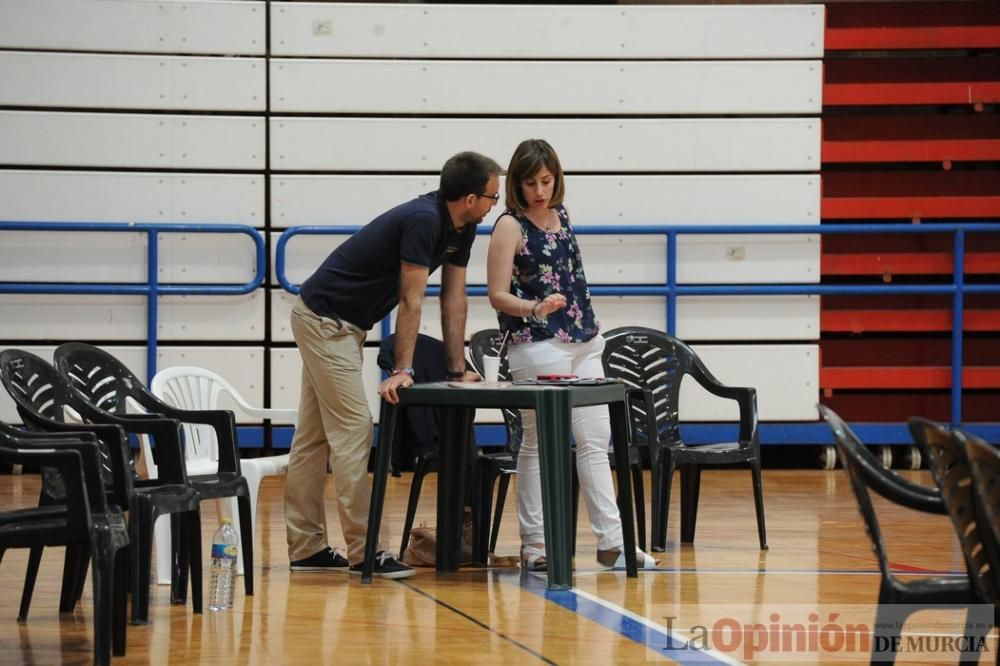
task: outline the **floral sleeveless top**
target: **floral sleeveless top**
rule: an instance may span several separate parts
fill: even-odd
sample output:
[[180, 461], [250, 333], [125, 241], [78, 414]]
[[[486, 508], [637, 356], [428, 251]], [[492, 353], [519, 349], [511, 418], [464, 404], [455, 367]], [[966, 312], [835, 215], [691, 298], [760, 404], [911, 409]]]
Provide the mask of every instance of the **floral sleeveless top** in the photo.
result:
[[509, 334], [509, 344], [533, 342], [554, 338], [564, 342], [587, 342], [599, 333], [599, 324], [594, 313], [577, 241], [569, 222], [569, 214], [561, 204], [555, 208], [560, 224], [557, 230], [547, 232], [537, 227], [524, 215], [506, 209], [503, 214], [514, 216], [521, 226], [522, 242], [514, 257], [510, 293], [522, 299], [539, 302], [550, 294], [559, 293], [566, 297], [566, 307], [539, 319], [515, 317], [498, 311], [499, 329], [505, 334]]

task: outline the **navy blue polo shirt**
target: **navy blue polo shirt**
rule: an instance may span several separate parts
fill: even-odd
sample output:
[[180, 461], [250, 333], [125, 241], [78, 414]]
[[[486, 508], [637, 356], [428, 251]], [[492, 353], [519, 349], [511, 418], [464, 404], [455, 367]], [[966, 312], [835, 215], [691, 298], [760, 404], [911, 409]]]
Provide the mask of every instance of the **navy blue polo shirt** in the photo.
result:
[[446, 261], [461, 268], [467, 266], [477, 227], [472, 223], [456, 231], [444, 202], [438, 196], [438, 192], [430, 192], [395, 207], [377, 217], [341, 244], [301, 286], [300, 295], [309, 309], [319, 316], [345, 320], [365, 330], [369, 330], [399, 303], [400, 261], [425, 267], [432, 273]]

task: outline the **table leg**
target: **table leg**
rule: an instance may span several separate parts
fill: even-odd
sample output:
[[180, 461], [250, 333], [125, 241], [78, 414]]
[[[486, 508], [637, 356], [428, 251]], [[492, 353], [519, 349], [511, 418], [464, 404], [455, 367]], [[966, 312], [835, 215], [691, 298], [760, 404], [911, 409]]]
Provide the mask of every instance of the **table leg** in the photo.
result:
[[537, 428], [548, 580], [548, 589], [569, 589], [572, 585], [572, 531], [577, 527], [571, 524], [572, 507], [571, 460], [570, 450], [572, 401], [570, 391], [552, 390], [538, 392], [535, 406]]
[[362, 572], [362, 583], [371, 583], [373, 575], [386, 487], [392, 448], [396, 438], [399, 411], [397, 407], [383, 401], [381, 405], [379, 436], [375, 454], [375, 460], [367, 531]]
[[444, 409], [442, 435], [440, 444], [437, 517], [436, 569], [440, 571], [454, 571], [458, 569], [461, 552], [462, 533], [468, 476], [470, 445], [470, 433], [475, 410], [469, 408], [453, 407]]
[[612, 431], [612, 439], [615, 461], [615, 469], [619, 486], [618, 501], [623, 531], [623, 547], [625, 556], [627, 577], [637, 577], [637, 571], [634, 517], [633, 513], [632, 494], [628, 448], [630, 437], [627, 406], [625, 402], [614, 402], [609, 405]]

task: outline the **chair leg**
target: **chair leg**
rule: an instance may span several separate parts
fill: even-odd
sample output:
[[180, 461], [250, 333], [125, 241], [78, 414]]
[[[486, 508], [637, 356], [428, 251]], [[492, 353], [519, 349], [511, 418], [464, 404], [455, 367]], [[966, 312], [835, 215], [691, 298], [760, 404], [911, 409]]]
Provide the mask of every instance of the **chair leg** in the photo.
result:
[[118, 550], [114, 555], [114, 574], [112, 612], [112, 655], [117, 656], [124, 656], [126, 651], [127, 625], [127, 599], [128, 587], [129, 547]]
[[137, 502], [130, 513], [131, 573], [132, 606], [131, 619], [132, 624], [148, 624], [149, 604], [150, 567], [152, 556], [152, 543], [153, 523], [157, 517], [155, 511], [145, 503]]
[[71, 613], [75, 607], [77, 601], [82, 595], [82, 589], [86, 583], [87, 570], [91, 556], [89, 549], [81, 544], [67, 545], [65, 550], [63, 576], [59, 609], [59, 613]]
[[186, 605], [187, 599], [188, 574], [189, 568], [189, 547], [185, 522], [186, 516], [180, 513], [172, 513], [169, 517], [171, 535], [169, 548], [171, 555], [171, 605]]
[[645, 496], [644, 489], [643, 474], [641, 465], [636, 465], [631, 467], [633, 486], [634, 501], [636, 520], [638, 528], [637, 533], [639, 549], [646, 552], [646, 535]]
[[[185, 569], [190, 568], [192, 608], [194, 613], [202, 613], [203, 607], [203, 587], [201, 529], [201, 522], [200, 511], [195, 510], [183, 514], [184, 531], [186, 536], [185, 553]], [[252, 553], [247, 561], [252, 568]], [[252, 535], [252, 531], [248, 530], [248, 534]]]
[[93, 608], [94, 638], [94, 664], [110, 665], [112, 646], [112, 632], [113, 612], [112, 607], [113, 587], [114, 583], [111, 562], [113, 555], [105, 538], [98, 536], [92, 540], [94, 551], [92, 559]]
[[[260, 485], [264, 474], [262, 469], [254, 465], [245, 465], [243, 468], [243, 475], [246, 480], [249, 494], [251, 524], [256, 530], [257, 521], [258, 501]], [[237, 573], [242, 576], [245, 572], [244, 554], [241, 549], [239, 555]]]
[[570, 550], [571, 556], [575, 555], [576, 550], [578, 519], [579, 509], [580, 484], [574, 456], [572, 471], [572, 510], [571, 535], [571, 548]]
[[654, 466], [653, 471], [653, 483], [652, 516], [651, 520], [652, 528], [651, 542], [653, 551], [662, 552], [666, 550], [667, 533], [673, 474], [674, 468], [670, 459], [665, 459], [662, 467]]
[[473, 480], [473, 486], [477, 491], [473, 498], [473, 547], [472, 558], [474, 563], [478, 565], [488, 565], [488, 551], [490, 520], [493, 504], [493, 498], [496, 474], [489, 460], [480, 457], [476, 462]]
[[26, 621], [28, 614], [39, 567], [43, 551], [43, 547], [35, 547], [30, 549], [29, 559], [26, 571], [26, 575], [23, 587], [20, 608], [17, 620], [21, 622]]
[[419, 456], [416, 462], [411, 483], [406, 513], [402, 535], [401, 545], [399, 550], [400, 556], [405, 552], [415, 517], [415, 513], [419, 500], [422, 484], [424, 477], [428, 472], [430, 465], [429, 460], [423, 456]]
[[897, 653], [890, 648], [900, 635], [900, 628], [903, 624], [908, 614], [905, 610], [905, 606], [897, 604], [891, 604], [880, 595], [876, 615], [872, 640], [872, 651], [871, 665], [893, 664]]
[[693, 543], [695, 533], [700, 485], [700, 466], [691, 464], [681, 467], [681, 543]]
[[172, 548], [174, 540], [172, 533], [172, 523], [169, 516], [164, 515], [158, 518], [155, 525], [153, 539], [156, 556], [156, 563], [155, 580], [158, 585], [175, 584], [174, 575], [174, 568], [176, 564], [176, 553]]
[[239, 513], [241, 548], [244, 561], [244, 587], [246, 596], [252, 596], [254, 592], [253, 582], [253, 569], [254, 555], [253, 550], [254, 538], [250, 497], [240, 494], [237, 498]]
[[499, 485], [491, 530], [488, 552], [495, 552], [496, 545], [498, 538], [501, 520], [509, 487], [511, 474], [500, 473]]
[[766, 538], [766, 531], [761, 474], [761, 466], [760, 459], [756, 458], [752, 463], [752, 471], [754, 498], [760, 550], [768, 550]]

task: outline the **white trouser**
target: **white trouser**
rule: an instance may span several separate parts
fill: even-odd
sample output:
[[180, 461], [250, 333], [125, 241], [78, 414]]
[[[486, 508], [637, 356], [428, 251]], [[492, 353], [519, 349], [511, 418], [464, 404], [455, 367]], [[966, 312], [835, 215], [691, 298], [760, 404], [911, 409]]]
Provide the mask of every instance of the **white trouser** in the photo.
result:
[[[621, 547], [623, 543], [622, 528], [611, 476], [608, 454], [610, 435], [609, 407], [601, 405], [574, 409], [572, 413], [572, 433], [576, 443], [576, 462], [580, 485], [592, 529], [598, 540], [598, 550], [608, 550]], [[512, 345], [507, 350], [512, 379], [533, 378], [540, 374], [574, 374], [582, 378], [604, 377], [601, 357], [605, 344], [604, 338], [599, 335], [585, 343], [566, 343], [553, 339], [537, 342]], [[544, 543], [543, 519], [536, 422], [534, 411], [525, 410], [521, 412], [523, 423], [523, 438], [517, 462], [518, 517], [522, 544]]]

